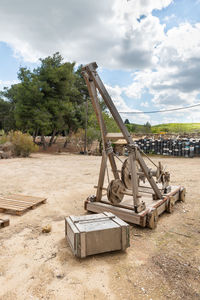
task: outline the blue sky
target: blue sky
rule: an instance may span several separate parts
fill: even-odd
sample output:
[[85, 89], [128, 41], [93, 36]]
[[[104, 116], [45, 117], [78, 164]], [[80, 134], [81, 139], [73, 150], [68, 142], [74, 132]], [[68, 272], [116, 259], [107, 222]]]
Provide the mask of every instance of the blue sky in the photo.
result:
[[170, 5], [166, 7], [161, 10], [155, 10], [151, 13], [155, 16], [159, 18], [161, 23], [166, 25], [166, 31], [174, 27], [175, 26], [179, 26], [179, 24], [185, 22], [189, 22], [190, 24], [194, 24], [199, 22], [200, 10], [200, 1], [190, 0], [176, 0], [178, 1], [173, 1]]
[[[38, 65], [40, 57], [45, 57], [59, 51], [66, 61], [75, 61], [80, 64], [96, 61], [99, 66], [99, 73], [114, 101], [119, 111], [147, 111], [174, 108], [200, 103], [200, 0], [194, 0], [114, 0], [106, 1], [80, 0], [72, 1], [58, 0], [58, 3], [52, 0], [37, 0], [33, 2], [22, 0], [17, 2], [13, 0], [1, 0], [0, 21], [0, 88], [17, 83], [17, 73], [21, 65], [32, 69]], [[200, 122], [200, 109], [196, 108], [179, 112], [154, 114], [126, 115], [122, 113], [122, 118], [128, 118], [133, 122], [143, 124], [148, 121], [153, 124], [173, 122]]]
[[5, 81], [12, 81], [17, 80], [17, 75], [18, 71], [21, 66], [25, 66], [32, 69], [37, 66], [37, 63], [24, 62], [23, 57], [16, 57], [14, 54], [13, 48], [8, 44], [7, 44], [4, 42], [0, 42], [0, 80]]

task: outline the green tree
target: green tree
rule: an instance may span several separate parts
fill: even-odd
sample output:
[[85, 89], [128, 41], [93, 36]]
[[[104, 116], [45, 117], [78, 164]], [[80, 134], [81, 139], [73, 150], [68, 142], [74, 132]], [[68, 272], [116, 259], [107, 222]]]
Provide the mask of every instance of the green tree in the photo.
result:
[[7, 132], [11, 129], [12, 129], [13, 124], [12, 119], [12, 107], [11, 103], [0, 98], [0, 129], [2, 129], [6, 132]]
[[[75, 132], [80, 128], [84, 128], [88, 127], [88, 119], [90, 115], [92, 112], [92, 107], [91, 102], [89, 99], [89, 95], [88, 91], [87, 86], [81, 72], [82, 70], [82, 65], [80, 65], [74, 73], [75, 79], [74, 83], [74, 87], [76, 91], [73, 96], [74, 97], [71, 97], [73, 104], [71, 107], [72, 109], [72, 113], [70, 114], [70, 118], [68, 115], [65, 120], [67, 126], [65, 131], [65, 135], [69, 135], [70, 135]], [[64, 147], [66, 147], [68, 142], [68, 136], [67, 136], [64, 145]], [[70, 110], [67, 111], [70, 112]]]
[[4, 91], [4, 95], [12, 103], [14, 108], [13, 110], [17, 128], [23, 131], [29, 132], [34, 135], [41, 134], [44, 147], [46, 146], [44, 135], [52, 134], [49, 145], [51, 145], [56, 134], [60, 132], [74, 130], [81, 126], [82, 116], [80, 93], [77, 87], [78, 85], [78, 76], [75, 74], [74, 69], [75, 63], [65, 62], [64, 64], [62, 56], [58, 53], [55, 53], [52, 57], [50, 56], [44, 59], [40, 59], [41, 65], [37, 68], [31, 71], [26, 68], [20, 68], [18, 75], [20, 82], [19, 84], [11, 86], [11, 88]]
[[[5, 116], [8, 115], [7, 110], [9, 108], [9, 120], [14, 120], [9, 125], [9, 129], [17, 129], [32, 134], [34, 137], [41, 134], [43, 146], [46, 147], [45, 135], [52, 135], [48, 145], [53, 143], [56, 134], [61, 134], [70, 135], [70, 133], [75, 132], [80, 128], [88, 127], [89, 140], [96, 138], [100, 139], [100, 132], [99, 127], [89, 96], [87, 86], [81, 72], [82, 65], [75, 70], [75, 63], [63, 62], [63, 58], [58, 52], [52, 55], [40, 60], [40, 65], [32, 71], [25, 67], [19, 69], [18, 75], [19, 83], [11, 86], [10, 88], [6, 88], [2, 94], [7, 100], [6, 105], [4, 99], [0, 103], [0, 107], [4, 113], [0, 115], [0, 126], [5, 128]], [[100, 104], [108, 131], [111, 132], [118, 132], [119, 129], [116, 123], [108, 113], [104, 102], [100, 99]]]
[[125, 119], [124, 124], [130, 124], [130, 123], [128, 119]]
[[52, 136], [49, 145], [51, 145], [56, 134], [65, 130], [69, 131], [70, 127], [73, 127], [76, 120], [76, 114], [77, 110], [75, 106], [77, 101], [78, 91], [75, 85], [76, 79], [74, 73], [74, 67], [75, 63], [63, 63], [63, 58], [59, 53], [55, 53], [52, 57], [48, 57], [44, 59], [40, 59], [42, 65], [35, 70], [34, 70], [37, 75], [39, 79], [40, 85], [40, 90], [43, 95], [43, 102], [44, 106], [50, 115], [51, 132]]
[[145, 125], [144, 123], [144, 132], [147, 133], [151, 133], [151, 125], [148, 121]]

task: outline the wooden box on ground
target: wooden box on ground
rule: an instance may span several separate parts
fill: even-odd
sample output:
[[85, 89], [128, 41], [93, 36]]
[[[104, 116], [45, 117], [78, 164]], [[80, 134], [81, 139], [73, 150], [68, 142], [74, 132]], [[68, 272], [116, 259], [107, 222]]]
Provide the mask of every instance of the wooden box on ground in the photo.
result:
[[3, 227], [9, 226], [10, 222], [9, 219], [3, 219], [5, 220], [1, 219], [0, 220], [0, 228], [5, 228]]
[[130, 246], [129, 239], [129, 225], [117, 217], [113, 214], [108, 212], [102, 212], [104, 213], [82, 216], [70, 216], [67, 218], [65, 218], [65, 229], [66, 237], [73, 252], [75, 256], [83, 258], [90, 255], [112, 251], [119, 250], [124, 250]]

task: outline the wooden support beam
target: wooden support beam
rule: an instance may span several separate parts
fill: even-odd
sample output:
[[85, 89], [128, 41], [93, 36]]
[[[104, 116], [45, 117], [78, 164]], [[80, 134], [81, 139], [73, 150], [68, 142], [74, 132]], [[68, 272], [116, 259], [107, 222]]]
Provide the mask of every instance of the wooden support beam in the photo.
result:
[[113, 140], [124, 139], [124, 137], [122, 133], [121, 132], [119, 133], [107, 133], [106, 135], [106, 139], [109, 140]]

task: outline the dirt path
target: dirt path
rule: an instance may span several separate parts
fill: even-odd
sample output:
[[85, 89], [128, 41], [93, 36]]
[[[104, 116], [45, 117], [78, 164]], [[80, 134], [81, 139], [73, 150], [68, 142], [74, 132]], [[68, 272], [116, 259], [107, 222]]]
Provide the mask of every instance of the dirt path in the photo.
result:
[[[187, 202], [177, 204], [173, 215], [165, 214], [159, 219], [158, 226], [154, 231], [137, 227], [131, 227], [131, 247], [124, 253], [112, 253], [95, 256], [80, 260], [73, 256], [64, 236], [64, 216], [85, 214], [83, 207], [83, 202], [90, 194], [94, 193], [93, 186], [97, 183], [100, 161], [100, 157], [88, 157], [65, 154], [55, 155], [35, 154], [30, 158], [20, 159], [0, 160], [0, 194], [17, 193], [47, 197], [49, 202], [21, 216], [13, 216], [0, 213], [0, 218], [10, 217], [10, 226], [0, 230], [0, 300], [50, 299], [54, 300], [83, 299], [128, 299], [132, 300], [151, 299], [200, 299], [200, 194], [199, 190], [200, 182], [200, 159], [168, 158], [160, 158], [171, 172], [172, 183], [184, 185], [187, 189]], [[41, 234], [42, 226], [51, 224], [53, 230], [48, 234]]]

